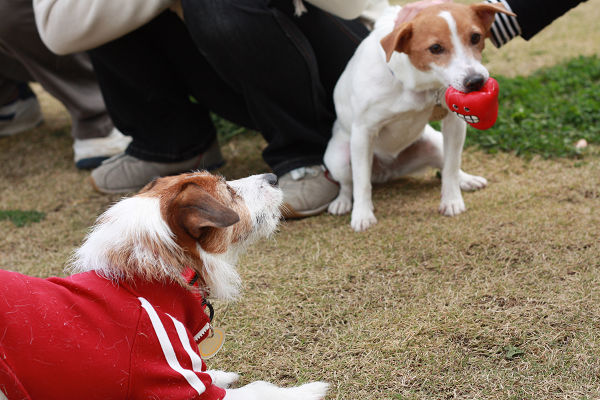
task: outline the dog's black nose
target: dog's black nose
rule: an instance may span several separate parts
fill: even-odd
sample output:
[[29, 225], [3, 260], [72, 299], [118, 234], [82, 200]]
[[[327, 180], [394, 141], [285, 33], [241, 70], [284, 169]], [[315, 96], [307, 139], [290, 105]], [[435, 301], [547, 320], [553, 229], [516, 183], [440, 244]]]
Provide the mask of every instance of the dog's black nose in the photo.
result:
[[278, 182], [278, 178], [275, 174], [269, 173], [267, 174], [265, 174], [265, 180], [268, 181], [266, 182], [272, 186], [276, 186]]
[[467, 89], [467, 93], [480, 90], [483, 86], [485, 82], [484, 76], [481, 74], [478, 73], [467, 76], [463, 83], [464, 83], [465, 88]]

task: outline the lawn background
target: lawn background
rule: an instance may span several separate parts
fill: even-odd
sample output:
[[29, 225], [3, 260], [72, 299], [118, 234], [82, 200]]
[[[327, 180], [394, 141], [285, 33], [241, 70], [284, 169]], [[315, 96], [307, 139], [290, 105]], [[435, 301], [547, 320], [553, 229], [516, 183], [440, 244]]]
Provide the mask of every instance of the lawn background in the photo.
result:
[[[260, 379], [288, 385], [319, 379], [332, 383], [329, 399], [600, 399], [600, 287], [600, 159], [596, 142], [579, 156], [546, 159], [535, 154], [520, 158], [513, 152], [488, 153], [473, 145], [464, 152], [463, 167], [468, 172], [485, 176], [491, 184], [483, 191], [464, 194], [468, 212], [453, 219], [436, 214], [441, 185], [433, 170], [418, 179], [406, 179], [374, 188], [374, 202], [379, 223], [365, 234], [352, 233], [348, 217], [325, 216], [283, 223], [277, 236], [252, 248], [238, 266], [245, 283], [243, 300], [230, 304], [215, 303], [216, 323], [228, 332], [223, 350], [208, 362], [209, 367], [241, 372], [243, 384]], [[73, 165], [68, 113], [37, 86], [47, 123], [32, 131], [0, 140], [0, 234], [0, 267], [38, 276], [61, 274], [65, 263], [99, 213], [120, 197], [96, 194], [86, 181], [89, 173], [76, 170]], [[588, 0], [528, 43], [518, 39], [498, 51], [489, 44], [484, 57], [493, 76], [515, 77], [580, 56], [598, 54], [600, 0]], [[231, 179], [268, 170], [259, 155], [264, 143], [258, 135], [240, 134], [221, 146], [229, 164], [218, 172]], [[569, 107], [548, 110], [548, 118], [560, 118]], [[20, 214], [21, 228], [12, 222]]]

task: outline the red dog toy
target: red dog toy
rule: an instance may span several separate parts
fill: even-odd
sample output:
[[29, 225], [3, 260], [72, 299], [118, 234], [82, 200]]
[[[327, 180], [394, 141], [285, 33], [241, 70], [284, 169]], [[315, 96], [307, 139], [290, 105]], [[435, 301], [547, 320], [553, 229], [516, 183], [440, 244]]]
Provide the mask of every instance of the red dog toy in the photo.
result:
[[450, 86], [446, 91], [445, 98], [448, 108], [459, 117], [475, 128], [482, 130], [488, 129], [493, 126], [496, 121], [498, 112], [498, 99], [499, 87], [498, 83], [495, 79], [490, 77], [481, 90], [468, 93], [463, 93]]

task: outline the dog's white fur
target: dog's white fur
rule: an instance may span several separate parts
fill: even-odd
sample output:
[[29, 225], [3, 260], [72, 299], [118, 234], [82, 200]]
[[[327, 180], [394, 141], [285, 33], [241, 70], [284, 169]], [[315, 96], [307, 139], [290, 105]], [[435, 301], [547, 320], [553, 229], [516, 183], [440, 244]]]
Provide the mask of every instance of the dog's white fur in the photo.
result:
[[[84, 243], [74, 254], [71, 264], [73, 272], [95, 270], [106, 277], [116, 280], [126, 278], [122, 269], [110, 264], [115, 260], [114, 254], [127, 254], [128, 264], [139, 273], [178, 284], [182, 265], [192, 266], [193, 261], [177, 243], [175, 235], [161, 212], [162, 195], [154, 195], [151, 189], [145, 193], [119, 201], [99, 217], [96, 225], [86, 238]], [[223, 240], [230, 240], [225, 253], [213, 254], [196, 244], [202, 266], [196, 266], [208, 288], [211, 297], [228, 300], [234, 299], [238, 296], [241, 283], [235, 264], [240, 253], [257, 238], [268, 236], [275, 231], [280, 219], [279, 208], [283, 199], [281, 190], [272, 186], [263, 174], [226, 183], [242, 200], [243, 204], [239, 205], [248, 215], [248, 221], [240, 220], [250, 226], [243, 233], [235, 232], [230, 225]], [[258, 381], [236, 389], [228, 388], [240, 378], [236, 373], [213, 370], [207, 372], [213, 379], [214, 384], [227, 390], [225, 400], [316, 400], [324, 398], [329, 384], [322, 382], [315, 382], [292, 388], [282, 388], [266, 382]], [[187, 174], [180, 177], [167, 177], [162, 180], [193, 179], [195, 174]], [[241, 236], [243, 240], [233, 241], [233, 234]], [[177, 261], [185, 264], [173, 265]], [[215, 198], [220, 198], [215, 192]]]
[[[388, 63], [381, 41], [395, 29], [395, 20], [401, 7], [389, 7], [377, 21], [373, 32], [362, 42], [337, 83], [334, 94], [337, 117], [324, 159], [332, 177], [340, 183], [340, 194], [328, 207], [331, 214], [344, 214], [352, 210], [351, 225], [354, 230], [362, 231], [376, 223], [371, 195], [371, 182], [383, 182], [410, 174], [428, 166], [442, 169], [442, 186], [439, 212], [451, 217], [466, 210], [460, 190], [476, 190], [488, 185], [485, 178], [464, 173], [460, 168], [462, 149], [466, 132], [466, 123], [449, 112], [442, 121], [442, 133], [438, 132], [427, 124], [436, 103], [444, 105], [443, 92], [449, 85], [466, 92], [463, 84], [467, 75], [479, 73], [487, 80], [489, 73], [480, 61], [480, 53], [465, 46], [462, 39], [466, 32], [457, 32], [457, 24], [451, 12], [442, 10], [437, 16], [447, 24], [453, 49], [450, 62], [445, 65], [430, 63], [426, 70], [416, 68], [407, 54], [394, 51]], [[483, 41], [486, 32], [481, 32]]]
[[[183, 257], [183, 251], [175, 242], [173, 233], [162, 217], [160, 211], [160, 202], [158, 198], [136, 196], [123, 199], [111, 207], [99, 217], [97, 222], [86, 238], [82, 246], [76, 250], [71, 260], [70, 267], [71, 272], [75, 273], [95, 270], [107, 278], [115, 280], [124, 278], [121, 269], [116, 269], [111, 263], [111, 254], [133, 248], [133, 256], [139, 265], [151, 265], [155, 268], [162, 270], [166, 276], [173, 274], [171, 260], [166, 260], [159, 254], [174, 254]], [[155, 252], [154, 247], [163, 247], [165, 251]], [[143, 243], [154, 243], [153, 248]]]

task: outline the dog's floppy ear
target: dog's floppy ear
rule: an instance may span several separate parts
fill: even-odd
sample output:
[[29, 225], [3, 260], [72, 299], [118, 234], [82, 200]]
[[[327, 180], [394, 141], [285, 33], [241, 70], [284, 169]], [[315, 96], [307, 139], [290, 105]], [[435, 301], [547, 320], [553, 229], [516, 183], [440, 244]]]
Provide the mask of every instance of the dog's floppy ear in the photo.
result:
[[412, 24], [409, 22], [400, 25], [382, 39], [380, 43], [384, 50], [386, 55], [386, 62], [389, 62], [391, 58], [394, 51], [403, 52], [407, 53], [408, 45], [409, 41], [412, 36], [413, 32]]
[[204, 228], [211, 227], [224, 228], [237, 223], [240, 219], [237, 213], [230, 208], [224, 205], [204, 189], [197, 185], [193, 184], [189, 184], [178, 194], [171, 204], [170, 211], [172, 221], [179, 226], [195, 239], [199, 239]]
[[513, 12], [509, 11], [500, 3], [491, 4], [487, 3], [471, 4], [470, 8], [474, 11], [481, 21], [485, 29], [488, 34], [492, 24], [495, 18], [496, 13], [503, 13], [512, 16], [517, 16]]

